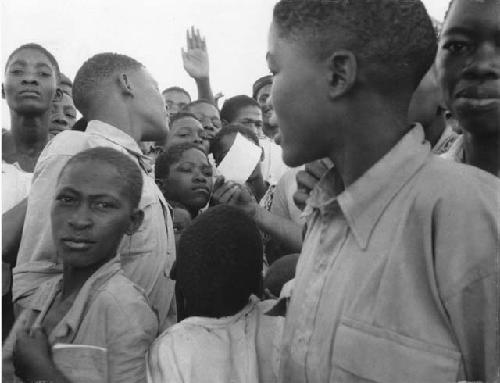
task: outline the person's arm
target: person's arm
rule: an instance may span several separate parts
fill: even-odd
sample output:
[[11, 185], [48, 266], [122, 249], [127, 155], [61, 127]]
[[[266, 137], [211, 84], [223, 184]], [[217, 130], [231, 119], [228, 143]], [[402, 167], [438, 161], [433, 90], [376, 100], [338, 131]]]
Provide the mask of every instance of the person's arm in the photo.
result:
[[220, 204], [228, 204], [242, 209], [254, 220], [261, 230], [271, 235], [287, 246], [292, 253], [301, 251], [302, 243], [302, 228], [290, 220], [284, 218], [271, 213], [259, 206], [249, 191], [244, 186], [229, 182], [224, 182], [222, 178], [219, 178], [216, 183], [212, 200]]
[[23, 226], [26, 214], [27, 206], [27, 197], [18, 204], [6, 212], [2, 216], [2, 261], [13, 266], [15, 265], [23, 230]]
[[16, 375], [25, 382], [40, 382], [63, 383], [71, 383], [57, 368], [51, 356], [51, 348], [46, 335], [42, 328], [34, 328], [31, 332], [27, 329], [23, 329], [16, 334], [16, 341], [13, 356], [13, 362]]
[[184, 68], [189, 75], [195, 80], [198, 90], [198, 99], [204, 99], [209, 101], [215, 105], [216, 103], [210, 84], [209, 71], [209, 60], [205, 38], [201, 37], [200, 32], [193, 27], [190, 28], [192, 29], [187, 31], [187, 50], [182, 49], [182, 56]]

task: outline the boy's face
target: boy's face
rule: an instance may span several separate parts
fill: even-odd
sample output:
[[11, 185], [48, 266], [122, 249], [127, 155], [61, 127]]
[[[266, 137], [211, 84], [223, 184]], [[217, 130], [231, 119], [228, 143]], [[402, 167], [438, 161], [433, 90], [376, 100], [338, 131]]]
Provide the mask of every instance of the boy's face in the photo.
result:
[[20, 50], [12, 56], [6, 69], [4, 88], [4, 94], [10, 109], [22, 114], [38, 114], [45, 113], [50, 107], [55, 95], [57, 84], [55, 68], [45, 54], [36, 49], [26, 48]]
[[180, 112], [185, 106], [191, 102], [189, 96], [183, 92], [175, 90], [171, 90], [163, 93], [163, 97], [165, 101], [168, 112], [172, 115]]
[[466, 131], [480, 135], [497, 134], [500, 128], [500, 41], [498, 37], [500, 33], [500, 1], [496, 0], [475, 1], [469, 0], [455, 0], [451, 8], [442, 31], [437, 62], [441, 85], [446, 103]]
[[240, 109], [237, 114], [233, 122], [239, 123], [253, 130], [255, 134], [260, 135], [262, 130], [263, 122], [262, 112], [261, 108], [253, 105], [249, 105]]
[[209, 139], [213, 139], [218, 132], [222, 126], [220, 118], [220, 114], [216, 107], [212, 105], [202, 102], [200, 102], [190, 107], [189, 110], [190, 113], [194, 114], [201, 123], [207, 134]]
[[328, 79], [327, 66], [309, 56], [305, 50], [300, 44], [279, 37], [277, 28], [273, 22], [269, 33], [267, 60], [269, 68], [273, 75], [273, 83], [271, 93], [271, 97], [281, 134], [280, 143], [283, 150], [283, 161], [290, 166], [297, 166], [327, 156], [331, 147], [331, 138], [334, 133], [334, 126], [329, 126], [326, 117], [331, 104], [328, 100]]
[[85, 161], [85, 162], [69, 165], [61, 176], [56, 187], [55, 200], [52, 207], [51, 217], [53, 237], [58, 255], [62, 258], [64, 263], [76, 268], [88, 267], [102, 264], [113, 257], [118, 246], [125, 232], [131, 228], [134, 213], [126, 187], [122, 177], [113, 166], [102, 162]]
[[213, 187], [213, 170], [208, 161], [206, 154], [197, 149], [192, 148], [185, 151], [178, 162], [170, 166], [168, 177], [162, 183], [162, 188], [166, 198], [170, 200], [179, 202], [190, 209], [197, 210], [201, 209], [208, 203]]
[[205, 131], [199, 121], [191, 117], [184, 117], [174, 121], [168, 134], [165, 150], [175, 145], [185, 143], [192, 143], [196, 145], [205, 152], [208, 153], [209, 149], [209, 142]]
[[70, 129], [75, 124], [77, 115], [76, 113], [76, 109], [74, 106], [72, 98], [63, 92], [61, 100], [53, 101], [52, 106], [50, 120], [49, 134], [49, 138], [52, 138], [59, 133], [65, 130]]

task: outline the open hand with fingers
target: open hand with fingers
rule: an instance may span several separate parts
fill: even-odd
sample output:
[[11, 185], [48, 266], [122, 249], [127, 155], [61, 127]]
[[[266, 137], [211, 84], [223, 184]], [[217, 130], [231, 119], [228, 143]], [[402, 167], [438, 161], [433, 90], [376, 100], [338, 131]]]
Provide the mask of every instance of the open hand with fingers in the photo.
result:
[[212, 204], [228, 204], [243, 209], [250, 217], [254, 218], [255, 215], [258, 208], [258, 205], [253, 195], [245, 185], [239, 184], [231, 181], [227, 181], [221, 176], [217, 178], [214, 187], [214, 192], [212, 196]]
[[201, 36], [199, 30], [192, 27], [186, 31], [187, 49], [186, 51], [183, 47], [181, 50], [184, 68], [189, 75], [194, 79], [201, 78], [205, 78], [209, 77], [209, 61], [205, 38]]

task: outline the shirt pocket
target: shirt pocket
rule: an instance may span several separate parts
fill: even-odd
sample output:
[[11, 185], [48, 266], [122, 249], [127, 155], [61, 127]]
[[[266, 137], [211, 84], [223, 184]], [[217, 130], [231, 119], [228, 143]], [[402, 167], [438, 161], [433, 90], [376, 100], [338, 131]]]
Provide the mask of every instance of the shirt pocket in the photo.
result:
[[414, 339], [383, 329], [378, 328], [352, 320], [342, 320], [335, 337], [332, 361], [332, 375], [329, 382], [341, 383], [362, 382], [389, 383], [400, 383], [455, 382], [458, 374], [460, 361], [460, 354], [455, 351]]

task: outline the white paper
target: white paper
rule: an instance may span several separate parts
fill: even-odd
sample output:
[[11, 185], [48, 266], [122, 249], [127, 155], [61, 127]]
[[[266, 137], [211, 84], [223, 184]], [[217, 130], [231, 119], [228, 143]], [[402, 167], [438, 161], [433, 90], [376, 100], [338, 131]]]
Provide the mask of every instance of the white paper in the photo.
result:
[[250, 176], [258, 164], [260, 160], [262, 153], [261, 147], [256, 145], [251, 141], [239, 133], [237, 133], [233, 145], [217, 168], [218, 173], [222, 175], [228, 181], [232, 181], [240, 183], [244, 183]]

